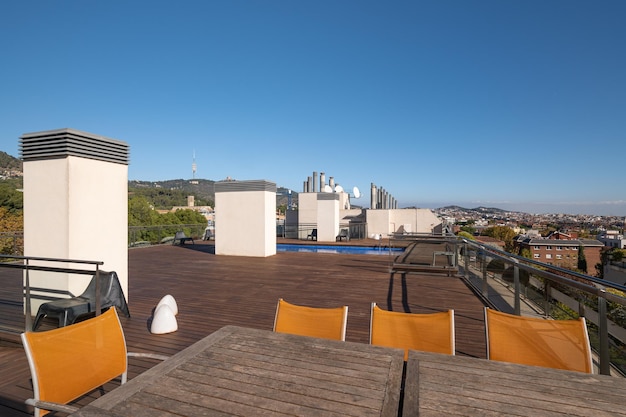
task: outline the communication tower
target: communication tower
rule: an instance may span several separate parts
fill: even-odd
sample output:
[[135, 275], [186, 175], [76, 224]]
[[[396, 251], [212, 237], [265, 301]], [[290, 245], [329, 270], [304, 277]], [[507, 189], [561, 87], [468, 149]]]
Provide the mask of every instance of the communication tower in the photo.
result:
[[195, 179], [195, 175], [197, 166], [195, 160], [195, 150], [193, 151], [192, 168], [192, 179], [196, 180]]

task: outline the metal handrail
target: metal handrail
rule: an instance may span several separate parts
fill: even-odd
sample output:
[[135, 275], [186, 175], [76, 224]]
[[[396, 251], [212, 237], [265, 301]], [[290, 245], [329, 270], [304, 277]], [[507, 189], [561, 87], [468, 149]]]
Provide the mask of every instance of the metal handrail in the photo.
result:
[[[62, 273], [69, 273], [87, 275], [96, 275], [96, 301], [95, 312], [96, 316], [100, 314], [101, 308], [100, 280], [99, 277], [100, 271], [99, 267], [105, 263], [102, 261], [97, 261], [69, 259], [29, 256], [11, 255], [0, 255], [0, 260], [21, 260], [22, 264], [0, 262], [0, 268], [8, 268], [21, 269], [25, 271], [24, 278], [24, 288], [25, 331], [32, 331], [31, 301], [30, 284], [30, 276], [29, 272], [32, 270]], [[29, 264], [32, 261], [55, 262], [70, 264], [82, 264], [95, 266], [95, 271], [90, 269], [65, 268], [61, 267], [34, 265]]]
[[[626, 293], [626, 286], [587, 275], [577, 272], [508, 253], [488, 245], [466, 239], [462, 239], [464, 250], [464, 274], [466, 279], [470, 279], [469, 256], [469, 247], [476, 249], [482, 254], [483, 264], [483, 281], [482, 296], [487, 297], [486, 271], [487, 265], [486, 261], [487, 256], [504, 262], [513, 266], [514, 304], [514, 314], [521, 315], [520, 304], [521, 296], [519, 271], [523, 270], [533, 275], [538, 276], [544, 279], [544, 285], [543, 290], [546, 304], [550, 302], [550, 293], [553, 283], [583, 292], [589, 295], [597, 297], [598, 301], [598, 314], [600, 373], [610, 375], [609, 324], [606, 302], [609, 301], [626, 307], [626, 298], [606, 291], [610, 288]], [[581, 317], [585, 314], [582, 303], [578, 300]]]

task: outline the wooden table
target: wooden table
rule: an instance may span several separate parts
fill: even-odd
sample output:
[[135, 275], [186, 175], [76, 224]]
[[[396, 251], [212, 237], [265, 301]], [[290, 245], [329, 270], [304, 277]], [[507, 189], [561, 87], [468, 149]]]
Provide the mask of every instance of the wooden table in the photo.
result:
[[357, 343], [325, 340], [233, 326], [226, 326], [96, 400], [73, 416], [104, 416], [198, 416], [202, 415], [279, 416], [289, 415], [308, 416], [397, 416], [403, 369], [403, 351]]
[[497, 416], [504, 415], [541, 417], [546, 416], [626, 416], [626, 378], [595, 375], [464, 357], [410, 351], [406, 374], [403, 416]]

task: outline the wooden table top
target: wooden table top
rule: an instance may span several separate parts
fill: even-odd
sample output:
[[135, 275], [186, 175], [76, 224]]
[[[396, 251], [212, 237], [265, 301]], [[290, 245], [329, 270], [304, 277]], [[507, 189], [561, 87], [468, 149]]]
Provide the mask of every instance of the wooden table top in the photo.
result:
[[99, 416], [98, 410], [102, 410], [102, 416], [192, 416], [205, 415], [278, 416], [282, 415], [315, 416], [397, 416], [403, 369], [403, 351], [359, 343], [334, 341], [276, 333], [269, 331], [227, 325], [93, 402], [74, 416]]
[[403, 416], [494, 416], [498, 415], [543, 417], [548, 416], [626, 416], [626, 379], [602, 375], [594, 375], [546, 368], [513, 364], [474, 358], [410, 351], [406, 374]]

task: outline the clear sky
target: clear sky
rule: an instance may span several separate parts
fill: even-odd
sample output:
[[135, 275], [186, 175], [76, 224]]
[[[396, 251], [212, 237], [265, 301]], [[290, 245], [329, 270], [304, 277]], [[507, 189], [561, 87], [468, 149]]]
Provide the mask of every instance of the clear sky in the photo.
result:
[[124, 141], [130, 145], [129, 180], [191, 179], [194, 152], [197, 178], [251, 180], [264, 179], [299, 192], [312, 172], [323, 172], [348, 190], [357, 185], [365, 196], [352, 203], [369, 207], [370, 183], [386, 189], [402, 206], [434, 207], [456, 204], [466, 207], [488, 206], [538, 213], [551, 212], [626, 215], [626, 0], [455, 0], [407, 1], [325, 0], [72, 1], [4, 1], [0, 7], [0, 150], [19, 157], [19, 137], [25, 133], [68, 127]]

